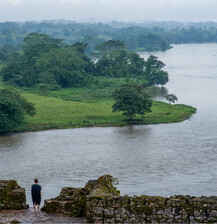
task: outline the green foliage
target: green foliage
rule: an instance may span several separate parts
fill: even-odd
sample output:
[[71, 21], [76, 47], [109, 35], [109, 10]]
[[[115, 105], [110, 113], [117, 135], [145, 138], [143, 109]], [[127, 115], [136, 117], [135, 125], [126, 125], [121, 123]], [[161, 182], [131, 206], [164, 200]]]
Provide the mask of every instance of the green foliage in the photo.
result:
[[39, 91], [44, 95], [47, 95], [47, 93], [50, 89], [51, 91], [51, 85], [49, 84], [44, 83], [40, 83], [38, 86]]
[[127, 44], [127, 48], [131, 50], [144, 51], [155, 51], [160, 50], [164, 51], [171, 48], [171, 47], [168, 41], [165, 39], [157, 35], [152, 33], [147, 33], [149, 34], [141, 34], [132, 36], [128, 39], [126, 40]]
[[16, 53], [12, 54], [8, 59], [8, 63], [1, 71], [2, 77], [3, 75], [3, 80], [9, 82], [10, 84], [14, 84], [20, 86], [25, 86], [30, 87], [37, 83], [38, 75], [36, 71], [35, 70], [34, 65], [38, 58], [43, 54], [51, 50], [52, 49], [58, 48], [61, 42], [61, 40], [52, 38], [47, 35], [43, 34], [32, 33], [25, 37], [24, 40], [23, 45], [23, 49], [24, 55], [23, 55]]
[[3, 54], [5, 53], [0, 50], [0, 62], [4, 62], [8, 59], [7, 58], [6, 54]]
[[169, 94], [165, 95], [166, 100], [170, 103], [175, 103], [178, 99], [176, 95], [174, 94]]
[[19, 54], [17, 53], [12, 55], [6, 66], [0, 71], [4, 81], [14, 85], [20, 86], [31, 87], [41, 83], [48, 84], [52, 87], [49, 89], [57, 89], [58, 86], [64, 87], [75, 86], [80, 86], [84, 85], [89, 82], [94, 71], [94, 65], [88, 57], [83, 53], [85, 49], [86, 45], [81, 43], [77, 43], [72, 46], [67, 46], [61, 47], [61, 40], [52, 38], [46, 35], [34, 33], [29, 35], [24, 39], [24, 43], [23, 47], [24, 55]]
[[10, 44], [5, 44], [7, 45], [2, 45], [4, 46], [0, 47], [0, 64], [3, 64], [7, 62], [13, 53], [17, 51], [18, 49], [14, 46]]
[[37, 60], [35, 64], [36, 78], [38, 73], [39, 78], [38, 82], [43, 79], [47, 79], [46, 84], [52, 84], [56, 83], [62, 87], [79, 86], [85, 85], [89, 81], [88, 77], [91, 76], [94, 71], [94, 65], [87, 56], [80, 52], [72, 46], [67, 46], [69, 47], [54, 49], [50, 50], [49, 52], [44, 54]]
[[99, 77], [123, 78], [125, 78], [127, 82], [131, 78], [142, 78], [143, 84], [146, 86], [159, 85], [157, 84], [163, 85], [168, 82], [168, 73], [162, 69], [166, 65], [156, 57], [152, 55], [146, 61], [137, 54], [126, 50], [116, 50], [114, 51], [110, 51], [105, 53], [99, 60], [96, 64], [96, 75]]
[[7, 55], [11, 53], [16, 52], [18, 49], [18, 47], [14, 47], [16, 46], [9, 44], [5, 44], [7, 45], [3, 45], [1, 49], [2, 52]]
[[100, 57], [107, 52], [117, 50], [123, 49], [127, 46], [125, 46], [125, 42], [124, 41], [116, 40], [109, 40], [107, 41], [106, 41], [96, 46], [95, 48], [97, 52], [96, 54], [95, 52], [95, 56]]
[[157, 84], [163, 85], [167, 83], [169, 79], [168, 78], [168, 73], [162, 69], [165, 65], [164, 63], [158, 60], [158, 58], [152, 55], [150, 55], [145, 64], [145, 77], [147, 78], [149, 85], [149, 86], [154, 85], [159, 85]]
[[86, 49], [88, 44], [86, 43], [76, 42], [76, 43], [72, 45], [78, 52], [84, 54], [84, 53]]
[[36, 58], [40, 56], [43, 53], [49, 52], [51, 49], [58, 48], [60, 45], [62, 41], [62, 40], [49, 37], [48, 35], [35, 33], [32, 33], [30, 34], [24, 38], [23, 45], [23, 49], [26, 61], [28, 62], [26, 63], [31, 65], [34, 64]]
[[144, 65], [145, 67], [145, 62], [143, 58], [142, 58], [137, 54], [133, 52], [130, 52], [126, 50], [116, 50], [114, 51], [110, 51], [105, 53], [102, 57], [96, 64], [96, 74], [97, 76], [101, 76], [119, 78], [126, 78], [135, 77], [143, 75]]
[[91, 33], [91, 36], [89, 32], [86, 36], [85, 33], [81, 34], [81, 36], [83, 36], [84, 37], [79, 37], [79, 41], [80, 41], [85, 44], [87, 44], [87, 46], [85, 50], [85, 53], [88, 55], [92, 55], [95, 51], [95, 47], [106, 40], [103, 39], [98, 37], [96, 32], [94, 30], [92, 34]]
[[0, 132], [5, 132], [12, 131], [12, 130], [23, 122], [26, 114], [31, 116], [35, 115], [35, 109], [32, 103], [30, 103], [18, 93], [15, 89], [10, 88], [7, 88], [0, 90]]
[[35, 77], [31, 74], [33, 73], [32, 69], [30, 70], [24, 60], [24, 58], [23, 56], [18, 54], [14, 54], [8, 62], [1, 70], [1, 74], [3, 78], [3, 81], [13, 85], [21, 86], [25, 86], [29, 87], [33, 85], [35, 82]]
[[[100, 44], [106, 41], [110, 40], [125, 41], [128, 50], [134, 50], [132, 51], [143, 50], [163, 50], [168, 49], [171, 47], [168, 43], [167, 39], [160, 33], [152, 29], [144, 27], [139, 27], [134, 24], [121, 24], [116, 27], [111, 24], [110, 25], [101, 23], [95, 24], [69, 23], [58, 23], [58, 25], [51, 22], [45, 22], [37, 23], [27, 22], [23, 24], [13, 23], [8, 22], [4, 23], [0, 23], [0, 45], [13, 45], [19, 48], [22, 44], [24, 38], [31, 33], [45, 33], [55, 38], [61, 38], [65, 40], [67, 44], [73, 44], [77, 42], [87, 43], [88, 45], [84, 51], [89, 55], [95, 52], [95, 47]], [[39, 37], [42, 39], [44, 37]]]
[[151, 112], [152, 101], [146, 93], [141, 85], [130, 83], [132, 84], [126, 84], [122, 85], [117, 89], [116, 89], [114, 93], [115, 103], [112, 107], [113, 107], [113, 112], [120, 111], [124, 111], [123, 115], [124, 115], [128, 116], [131, 120], [136, 114], [140, 114], [143, 115], [146, 113]]
[[126, 42], [126, 47], [128, 50], [139, 51], [146, 51], [165, 50], [171, 48], [170, 44], [191, 43], [210, 43], [217, 42], [217, 23], [212, 22], [194, 23], [166, 22], [150, 22], [137, 24], [113, 22], [109, 24], [97, 23], [99, 24], [73, 23], [74, 22], [63, 23], [59, 22], [58, 24], [50, 22], [33, 23], [35, 22], [27, 22], [23, 24], [11, 22], [0, 23], [0, 47], [4, 45], [14, 46], [19, 49], [25, 37], [31, 33], [45, 33], [55, 38], [61, 38], [65, 40], [67, 44], [73, 44], [77, 42], [87, 43], [88, 45], [85, 51], [89, 56], [94, 52], [97, 45], [109, 40], [122, 40]]
[[[46, 84], [50, 90], [56, 90], [60, 87], [64, 88], [68, 87], [89, 86], [99, 86], [100, 88], [105, 87], [105, 84], [112, 85], [110, 78], [125, 78], [128, 83], [130, 79], [142, 79], [145, 86], [157, 85], [159, 84], [164, 85], [168, 80], [168, 76], [167, 72], [163, 71], [164, 64], [155, 57], [151, 55], [146, 61], [137, 54], [123, 49], [124, 45], [124, 41], [115, 40], [111, 40], [98, 45], [98, 49], [101, 53], [105, 52], [99, 60], [94, 64], [89, 57], [83, 53], [88, 45], [77, 41], [74, 45], [68, 46], [64, 45], [60, 39], [55, 39], [43, 34], [32, 33], [24, 39], [23, 48], [23, 53], [14, 53], [9, 56], [7, 65], [0, 71], [4, 81], [10, 84], [25, 87], [36, 87], [40, 84]], [[45, 89], [43, 85], [38, 89], [45, 94]], [[105, 77], [105, 79], [98, 79], [95, 77]]]

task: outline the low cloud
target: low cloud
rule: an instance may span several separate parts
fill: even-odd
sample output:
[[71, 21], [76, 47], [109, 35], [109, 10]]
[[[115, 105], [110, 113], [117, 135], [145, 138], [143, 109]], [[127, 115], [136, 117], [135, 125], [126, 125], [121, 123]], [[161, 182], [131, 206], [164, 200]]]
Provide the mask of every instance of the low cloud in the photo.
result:
[[141, 0], [0, 0], [0, 21], [15, 21], [38, 20], [61, 19], [81, 21], [110, 21], [114, 20], [123, 21], [133, 21], [158, 20], [195, 21], [206, 21], [210, 20], [217, 21], [217, 16], [216, 12], [217, 4], [217, 0]]

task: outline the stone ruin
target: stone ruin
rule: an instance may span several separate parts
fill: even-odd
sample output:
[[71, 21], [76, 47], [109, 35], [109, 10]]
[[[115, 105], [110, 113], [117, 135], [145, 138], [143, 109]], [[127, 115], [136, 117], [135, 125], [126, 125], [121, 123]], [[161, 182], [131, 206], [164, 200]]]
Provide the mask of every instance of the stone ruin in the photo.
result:
[[120, 196], [120, 192], [113, 186], [115, 179], [109, 175], [105, 175], [96, 180], [88, 181], [84, 188], [73, 188], [71, 187], [63, 188], [59, 196], [53, 199], [45, 200], [44, 211], [58, 213], [62, 213], [75, 216], [85, 216], [88, 223], [133, 223], [137, 224], [144, 223], [217, 223], [217, 197], [215, 196], [206, 197], [180, 196], [163, 197], [155, 196], [148, 196], [144, 195], [140, 196]]
[[[74, 216], [86, 217], [88, 223], [154, 223], [217, 223], [217, 196], [207, 196], [196, 197], [192, 196], [181, 196], [183, 195], [169, 197], [149, 196], [145, 195], [139, 196], [120, 196], [120, 192], [112, 185], [118, 181], [110, 175], [106, 175], [95, 180], [91, 180], [82, 188], [64, 187], [60, 193], [60, 195], [53, 199], [45, 200], [44, 206], [41, 210], [52, 213], [59, 213]], [[25, 189], [19, 187], [16, 181], [0, 181], [0, 209], [21, 209], [26, 208], [26, 202]]]
[[28, 205], [26, 205], [26, 196], [25, 189], [20, 187], [15, 180], [0, 180], [0, 210], [3, 209], [12, 209], [17, 210], [24, 209], [28, 208]]
[[105, 175], [95, 180], [89, 180], [86, 184], [84, 188], [82, 188], [64, 187], [60, 193], [60, 195], [55, 198], [47, 200], [44, 201], [44, 207], [40, 210], [52, 213], [59, 213], [66, 214], [74, 216], [86, 216], [86, 197], [89, 195], [102, 197], [107, 196], [120, 196], [120, 191], [117, 190], [113, 185], [113, 184], [116, 180], [116, 179], [109, 175]]

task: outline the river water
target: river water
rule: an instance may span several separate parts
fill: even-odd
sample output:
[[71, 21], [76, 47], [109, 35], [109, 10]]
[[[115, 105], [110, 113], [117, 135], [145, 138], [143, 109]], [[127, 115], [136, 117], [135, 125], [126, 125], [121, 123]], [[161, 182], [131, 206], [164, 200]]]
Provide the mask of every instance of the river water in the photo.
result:
[[[16, 179], [21, 186], [26, 188], [28, 203], [31, 203], [30, 190], [34, 177], [38, 177], [43, 191], [43, 199], [47, 199], [58, 195], [62, 187], [67, 186], [83, 187], [89, 179], [95, 179], [101, 175], [110, 174], [118, 178], [120, 183], [117, 187], [121, 190], [121, 194], [138, 195], [142, 194], [168, 196], [176, 194], [205, 195], [217, 195], [217, 65], [217, 44], [193, 44], [188, 45], [175, 45], [173, 49], [165, 52], [153, 52], [167, 65], [165, 69], [169, 72], [170, 81], [166, 86], [169, 92], [177, 95], [179, 103], [191, 105], [198, 109], [197, 113], [190, 119], [180, 123], [152, 125], [118, 127], [98, 128], [86, 128], [62, 130], [54, 130], [31, 133], [23, 133], [0, 137], [0, 179]], [[147, 53], [140, 53], [147, 59]], [[164, 99], [158, 97], [159, 101]]]

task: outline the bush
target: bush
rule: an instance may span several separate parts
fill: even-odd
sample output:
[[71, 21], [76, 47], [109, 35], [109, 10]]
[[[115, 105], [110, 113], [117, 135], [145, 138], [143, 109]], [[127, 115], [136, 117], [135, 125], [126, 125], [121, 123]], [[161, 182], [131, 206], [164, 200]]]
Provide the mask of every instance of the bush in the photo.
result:
[[6, 132], [13, 131], [15, 127], [16, 127], [24, 122], [25, 114], [32, 116], [35, 114], [35, 109], [34, 105], [21, 96], [18, 91], [12, 88], [6, 88], [0, 91], [0, 132]]

